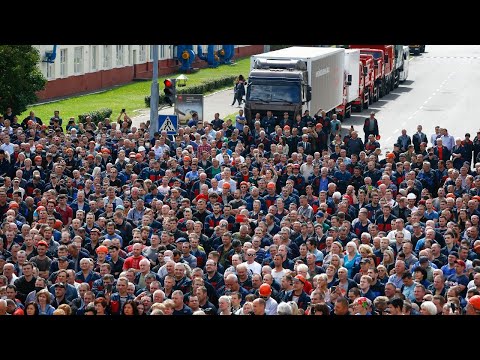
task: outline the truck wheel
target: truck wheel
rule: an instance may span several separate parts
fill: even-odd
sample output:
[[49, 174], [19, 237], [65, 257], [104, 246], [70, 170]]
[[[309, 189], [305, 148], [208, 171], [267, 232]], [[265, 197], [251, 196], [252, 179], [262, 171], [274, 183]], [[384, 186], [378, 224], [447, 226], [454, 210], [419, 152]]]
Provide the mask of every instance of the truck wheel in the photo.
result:
[[425, 45], [422, 45], [420, 48], [420, 53], [424, 53], [425, 51]]
[[414, 51], [414, 55], [417, 56], [420, 54], [420, 49], [415, 49]]
[[379, 98], [382, 98], [384, 95], [384, 88], [383, 83], [382, 83], [378, 85], [379, 90], [378, 94], [379, 92]]
[[373, 101], [376, 102], [379, 100], [379, 90], [378, 85], [374, 85], [374, 97]]
[[351, 106], [345, 114], [345, 118], [350, 118], [351, 116], [353, 106]]
[[369, 107], [369, 102], [367, 101], [368, 102], [364, 102], [363, 107], [363, 109], [368, 109]]
[[370, 91], [368, 95], [369, 101], [370, 106], [372, 104], [373, 104], [374, 101], [373, 96], [373, 95]]

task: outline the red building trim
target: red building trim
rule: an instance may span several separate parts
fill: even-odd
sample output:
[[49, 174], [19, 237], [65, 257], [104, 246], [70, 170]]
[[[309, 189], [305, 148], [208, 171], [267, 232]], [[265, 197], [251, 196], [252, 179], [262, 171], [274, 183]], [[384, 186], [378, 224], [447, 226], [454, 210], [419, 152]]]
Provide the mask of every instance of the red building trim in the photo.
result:
[[[48, 82], [45, 89], [37, 93], [39, 100], [48, 100], [78, 94], [91, 92], [131, 82], [135, 79], [148, 79], [152, 77], [152, 62], [151, 62], [107, 70], [98, 71], [77, 76], [71, 76], [66, 78], [53, 80]], [[235, 48], [235, 57], [240, 58], [263, 52], [264, 45], [252, 45], [248, 46]], [[168, 59], [159, 61], [159, 75], [163, 75], [176, 72], [180, 66], [175, 59]], [[197, 68], [204, 68], [209, 65], [205, 62], [198, 59], [192, 65]]]

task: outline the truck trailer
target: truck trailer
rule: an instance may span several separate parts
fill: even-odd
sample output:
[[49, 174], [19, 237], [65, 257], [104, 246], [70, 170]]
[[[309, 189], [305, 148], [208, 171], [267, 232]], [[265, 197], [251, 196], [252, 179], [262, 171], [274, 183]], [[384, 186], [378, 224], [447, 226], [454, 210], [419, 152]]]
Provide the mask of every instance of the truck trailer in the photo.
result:
[[295, 119], [296, 115], [303, 115], [305, 110], [309, 110], [313, 116], [320, 109], [325, 110], [329, 116], [334, 113], [335, 109], [343, 100], [344, 70], [344, 55], [345, 49], [341, 48], [309, 47], [291, 47], [251, 56], [251, 69], [248, 80], [245, 107], [245, 115], [248, 121], [254, 118], [256, 113], [260, 113], [262, 117], [270, 110], [277, 119], [282, 119], [284, 113], [288, 112], [290, 119]]
[[352, 103], [360, 97], [362, 98], [361, 103], [362, 108], [365, 100], [368, 108], [369, 99], [368, 92], [365, 95], [363, 83], [363, 68], [360, 59], [360, 49], [345, 49], [344, 76], [344, 80], [343, 101], [340, 105], [336, 107], [336, 112], [339, 119], [342, 120], [351, 116], [352, 110]]

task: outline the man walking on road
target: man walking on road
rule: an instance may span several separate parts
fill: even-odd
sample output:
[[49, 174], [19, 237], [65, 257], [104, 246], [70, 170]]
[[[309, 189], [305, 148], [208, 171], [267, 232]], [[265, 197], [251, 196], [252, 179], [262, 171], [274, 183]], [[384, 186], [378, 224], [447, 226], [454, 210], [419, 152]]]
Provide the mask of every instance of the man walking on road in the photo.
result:
[[378, 120], [375, 117], [375, 113], [371, 111], [370, 116], [370, 117], [365, 119], [365, 120], [363, 128], [365, 140], [364, 143], [367, 143], [369, 134], [373, 134], [375, 137], [379, 136]]

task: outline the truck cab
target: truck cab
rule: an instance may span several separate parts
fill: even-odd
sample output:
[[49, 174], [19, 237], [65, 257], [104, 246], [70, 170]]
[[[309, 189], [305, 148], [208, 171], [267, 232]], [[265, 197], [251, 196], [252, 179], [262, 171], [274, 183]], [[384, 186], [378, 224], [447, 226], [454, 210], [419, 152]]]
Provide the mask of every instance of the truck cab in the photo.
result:
[[257, 59], [249, 77], [246, 94], [245, 113], [247, 120], [253, 119], [258, 111], [263, 115], [268, 110], [272, 111], [273, 115], [279, 118], [283, 117], [284, 112], [288, 112], [292, 120], [298, 114], [303, 115], [303, 105], [310, 100], [311, 96], [306, 77], [306, 67], [305, 63], [299, 60], [271, 60]]

